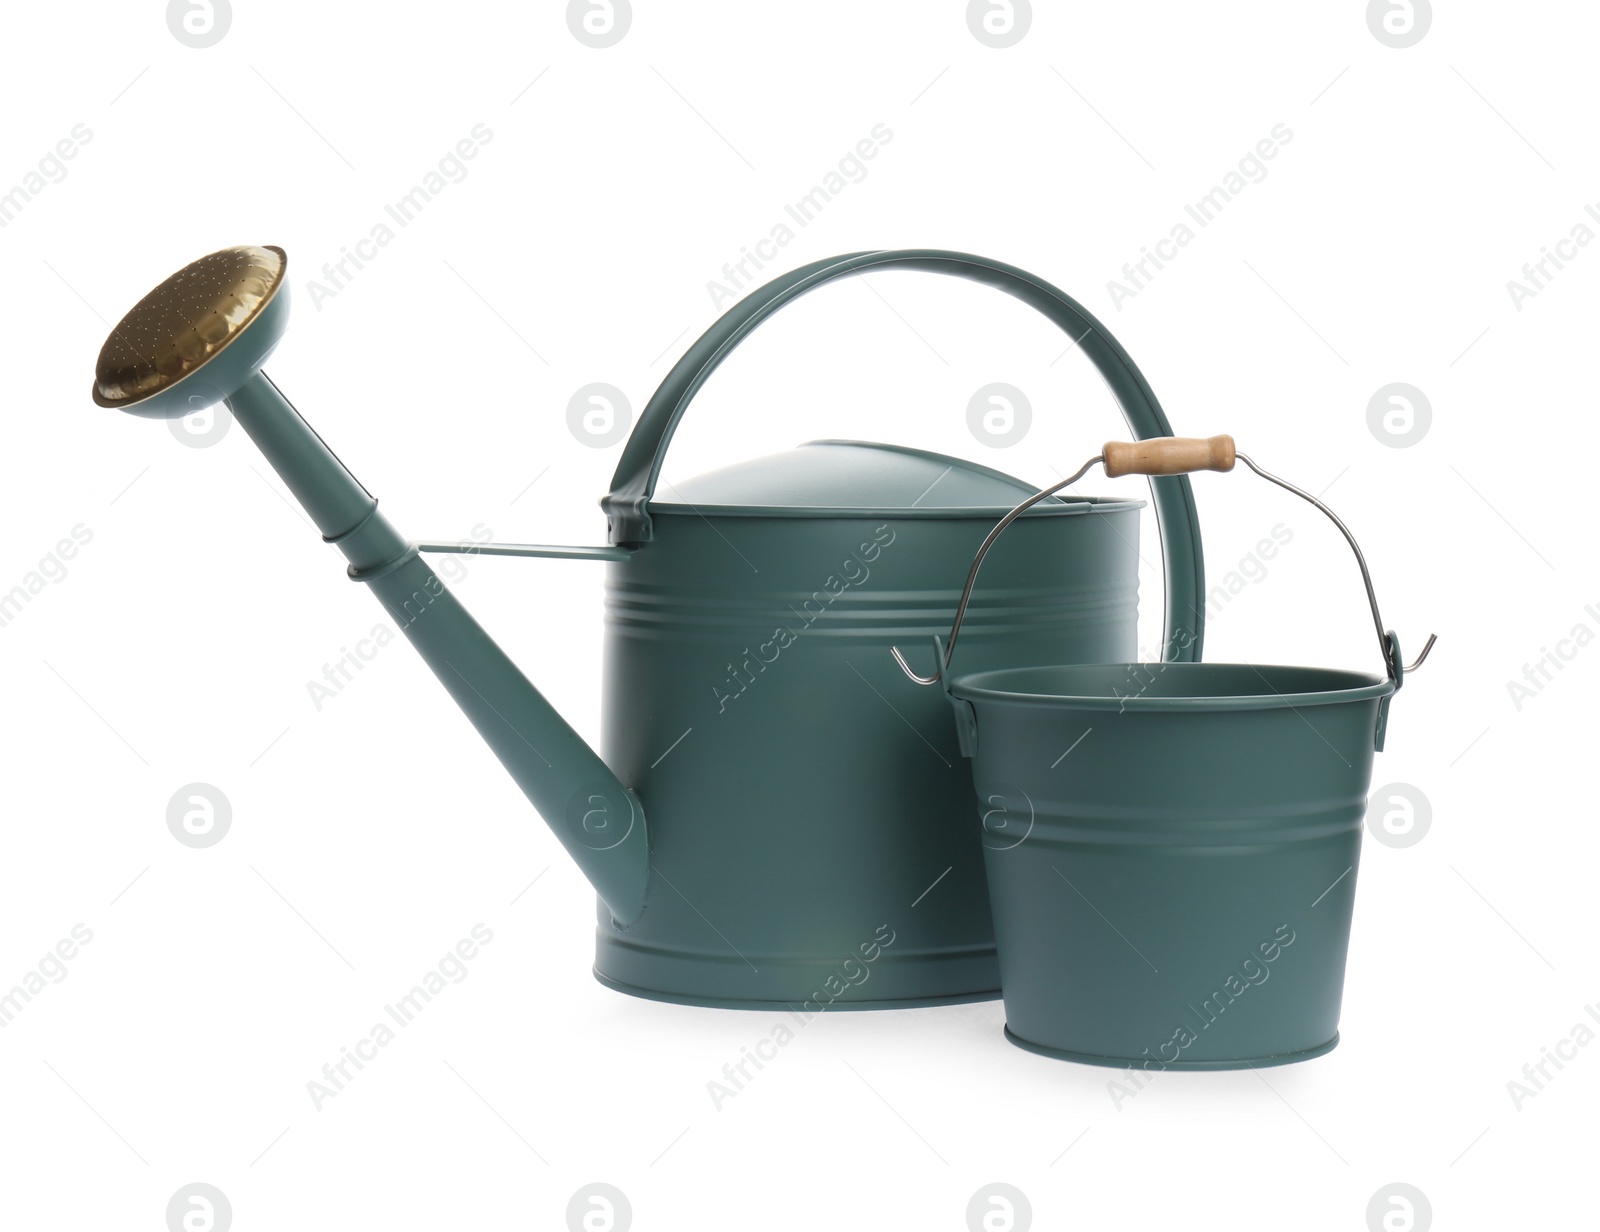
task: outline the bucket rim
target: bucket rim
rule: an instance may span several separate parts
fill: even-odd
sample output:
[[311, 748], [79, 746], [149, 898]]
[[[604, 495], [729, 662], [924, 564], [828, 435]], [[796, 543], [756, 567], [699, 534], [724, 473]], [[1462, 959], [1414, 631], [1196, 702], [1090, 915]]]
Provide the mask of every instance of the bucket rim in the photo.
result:
[[[997, 669], [958, 676], [950, 680], [949, 692], [960, 700], [1076, 710], [1147, 712], [1206, 712], [1280, 709], [1361, 702], [1389, 697], [1397, 690], [1394, 680], [1358, 671], [1300, 665], [1220, 662], [1167, 662], [1163, 663], [1047, 664]], [[1248, 669], [1260, 676], [1266, 689], [1258, 693], [1199, 692], [1177, 696], [1047, 692], [1027, 686], [1028, 677], [1047, 672], [1103, 672], [1120, 668], [1203, 678], [1217, 673], [1218, 669]], [[1272, 671], [1322, 677], [1330, 687], [1283, 692], [1275, 689], [1264, 674]]]

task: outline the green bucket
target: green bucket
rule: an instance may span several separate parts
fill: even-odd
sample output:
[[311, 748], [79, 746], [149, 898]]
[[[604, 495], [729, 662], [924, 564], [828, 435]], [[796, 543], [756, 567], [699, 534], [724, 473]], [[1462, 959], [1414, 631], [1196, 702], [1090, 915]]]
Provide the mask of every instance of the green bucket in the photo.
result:
[[[1336, 1045], [1363, 824], [1374, 754], [1382, 745], [1389, 703], [1405, 677], [1396, 637], [1383, 631], [1366, 564], [1348, 531], [1324, 504], [1237, 456], [1258, 473], [1318, 505], [1343, 531], [1360, 562], [1387, 668], [1384, 676], [1312, 667], [1205, 663], [1022, 666], [952, 677], [949, 668], [966, 600], [937, 658], [942, 678], [974, 777], [1009, 1039], [1035, 1053], [1087, 1063], [1160, 1069], [1223, 1069], [1280, 1064], [1322, 1055]], [[1233, 442], [1221, 437], [1208, 441], [1148, 440], [1137, 447], [1111, 444], [1057, 491], [1101, 461], [1110, 475], [1233, 468]], [[1027, 502], [992, 531], [967, 577], [969, 597], [985, 552]]]

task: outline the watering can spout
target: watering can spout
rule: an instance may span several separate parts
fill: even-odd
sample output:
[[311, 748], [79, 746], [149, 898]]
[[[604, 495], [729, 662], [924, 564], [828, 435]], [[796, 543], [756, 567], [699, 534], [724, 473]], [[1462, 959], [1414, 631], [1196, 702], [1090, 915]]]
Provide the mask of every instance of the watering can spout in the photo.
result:
[[420, 553], [378, 512], [378, 503], [344, 467], [265, 375], [260, 373], [225, 400], [235, 416], [324, 534], [349, 559], [349, 577], [368, 586], [581, 868], [619, 922], [631, 922], [642, 908], [648, 864], [644, 813], [636, 798], [559, 714], [449, 590]]
[[149, 417], [177, 418], [223, 400], [322, 533], [349, 560], [349, 577], [368, 586], [581, 868], [619, 924], [631, 923], [642, 911], [649, 865], [645, 817], [639, 801], [549, 703], [452, 594], [419, 552], [379, 513], [377, 500], [358, 482], [260, 369], [286, 324], [285, 257], [279, 249], [226, 249], [186, 268], [140, 302], [114, 330], [100, 356], [94, 392], [95, 402]]

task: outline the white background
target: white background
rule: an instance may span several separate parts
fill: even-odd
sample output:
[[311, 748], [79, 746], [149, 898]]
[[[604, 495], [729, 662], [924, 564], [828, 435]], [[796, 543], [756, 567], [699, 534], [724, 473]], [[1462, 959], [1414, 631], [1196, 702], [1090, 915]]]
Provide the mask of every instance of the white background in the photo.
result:
[[[94, 937], [0, 1034], [5, 1209], [16, 1227], [163, 1228], [168, 1198], [197, 1180], [228, 1195], [236, 1228], [561, 1228], [573, 1193], [600, 1180], [627, 1194], [636, 1228], [966, 1227], [968, 1199], [995, 1180], [1023, 1190], [1036, 1227], [1367, 1228], [1369, 1200], [1392, 1181], [1419, 1187], [1439, 1228], [1558, 1227], [1589, 1204], [1600, 1047], [1586, 1047], [1518, 1110], [1506, 1087], [1600, 1002], [1593, 952], [1594, 706], [1600, 650], [1584, 647], [1520, 709], [1506, 685], [1581, 624], [1600, 632], [1592, 527], [1594, 248], [1517, 307], [1505, 286], [1600, 201], [1592, 127], [1593, 7], [1449, 4], [1409, 49], [1378, 41], [1359, 2], [1277, 5], [1042, 5], [1012, 48], [981, 44], [959, 4], [638, 5], [624, 39], [595, 50], [569, 32], [562, 5], [240, 3], [213, 47], [180, 43], [157, 2], [17, 6], [7, 14], [0, 191], [20, 183], [77, 123], [93, 137], [0, 231], [7, 444], [0, 456], [0, 593], [25, 580], [79, 523], [93, 539], [0, 630], [6, 725], [0, 987], [15, 983], [80, 922]], [[1339, 1049], [1319, 1061], [1256, 1073], [1166, 1075], [1118, 1107], [1105, 1070], [1046, 1061], [1004, 1042], [1002, 1005], [821, 1017], [719, 1111], [706, 1084], [774, 1028], [775, 1016], [660, 1006], [607, 991], [591, 979], [592, 892], [407, 647], [389, 647], [319, 712], [306, 684], [381, 619], [236, 429], [207, 449], [90, 404], [91, 366], [110, 323], [171, 270], [227, 243], [278, 243], [290, 252], [295, 320], [269, 371], [411, 536], [460, 537], [481, 520], [503, 541], [602, 542], [601, 495], [621, 447], [591, 448], [567, 430], [568, 397], [595, 380], [621, 387], [635, 409], [716, 312], [707, 287], [880, 122], [894, 137], [767, 271], [866, 247], [967, 249], [1036, 271], [1100, 314], [1142, 366], [1180, 434], [1219, 432], [1338, 508], [1365, 546], [1386, 615], [1412, 654], [1433, 629], [1440, 645], [1397, 700], [1376, 783], [1402, 783], [1431, 802], [1432, 828], [1410, 848], [1365, 843]], [[992, 291], [923, 275], [887, 274], [822, 290], [766, 326], [709, 382], [673, 446], [669, 478], [825, 435], [890, 440], [958, 454], [1046, 483], [1121, 430], [1105, 387], [1049, 326]], [[1243, 472], [1196, 479], [1213, 582], [1281, 520], [1294, 541], [1213, 620], [1206, 657], [1378, 668], [1354, 563], [1315, 512]], [[457, 590], [584, 734], [598, 737], [599, 566], [479, 558]], [[318, 1112], [305, 1087], [479, 921], [495, 933], [467, 976]], [[307, 285], [481, 122], [493, 141], [346, 289], [314, 306]], [[1106, 287], [1280, 123], [1294, 139], [1144, 290], [1117, 308]], [[227, 794], [233, 826], [213, 848], [186, 848], [166, 828], [168, 798], [198, 780]], [[990, 380], [1028, 393], [1034, 427], [1005, 452], [968, 432], [967, 399]], [[1433, 422], [1418, 443], [1398, 449], [1368, 429], [1368, 399], [1392, 381], [1425, 391]], [[1145, 567], [1141, 641], [1159, 644], [1159, 570]], [[1093, 479], [1088, 491], [1139, 493], [1139, 481]]]

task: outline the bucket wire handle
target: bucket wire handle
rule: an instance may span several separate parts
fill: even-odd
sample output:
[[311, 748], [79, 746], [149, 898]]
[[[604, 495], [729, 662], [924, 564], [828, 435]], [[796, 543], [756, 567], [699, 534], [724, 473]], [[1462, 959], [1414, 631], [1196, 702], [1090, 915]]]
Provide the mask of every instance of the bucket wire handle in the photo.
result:
[[1248, 456], [1238, 452], [1230, 435], [1220, 435], [1209, 438], [1151, 438], [1136, 442], [1107, 442], [1101, 453], [1087, 461], [1073, 475], [1029, 497], [1006, 514], [982, 541], [970, 569], [940, 661], [936, 656], [935, 674], [926, 678], [912, 668], [898, 647], [891, 647], [892, 656], [907, 676], [919, 685], [936, 685], [947, 671], [983, 560], [1001, 533], [1030, 508], [1082, 478], [1094, 465], [1103, 464], [1108, 478], [1137, 473], [1149, 476], [1186, 474], [1201, 470], [1231, 472], [1237, 457], [1259, 476], [1310, 502], [1333, 522], [1350, 546], [1359, 565], [1388, 676], [1398, 688], [1405, 674], [1422, 665], [1437, 639], [1431, 633], [1417, 658], [1409, 665], [1402, 665], [1397, 636], [1385, 630], [1367, 563], [1352, 533], [1335, 513], [1318, 498], [1261, 468]]

